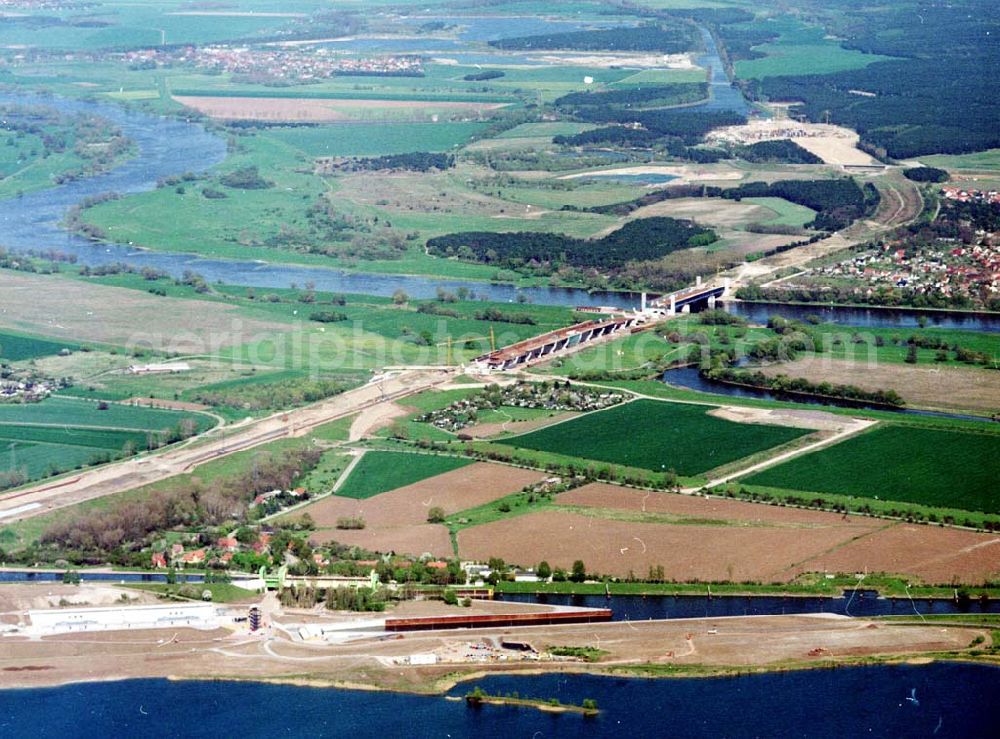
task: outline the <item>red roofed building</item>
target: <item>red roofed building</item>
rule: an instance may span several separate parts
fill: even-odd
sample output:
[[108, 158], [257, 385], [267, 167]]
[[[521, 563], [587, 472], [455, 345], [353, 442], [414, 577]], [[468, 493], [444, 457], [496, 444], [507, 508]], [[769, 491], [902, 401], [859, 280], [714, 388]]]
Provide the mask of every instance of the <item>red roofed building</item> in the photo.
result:
[[205, 549], [200, 549], [184, 553], [181, 558], [181, 562], [186, 565], [191, 564], [197, 564], [205, 561]]
[[216, 545], [218, 548], [229, 552], [238, 551], [239, 547], [239, 543], [234, 537], [222, 537], [217, 540]]
[[158, 569], [167, 567], [167, 562], [164, 553], [158, 552], [154, 552], [151, 558], [151, 562], [153, 567]]

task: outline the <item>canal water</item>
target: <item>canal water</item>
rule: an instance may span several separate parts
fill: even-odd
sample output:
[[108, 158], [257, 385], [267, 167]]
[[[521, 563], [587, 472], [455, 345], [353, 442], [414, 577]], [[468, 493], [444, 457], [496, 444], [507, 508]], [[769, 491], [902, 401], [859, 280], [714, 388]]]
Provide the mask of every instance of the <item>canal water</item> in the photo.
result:
[[[167, 583], [167, 577], [166, 573], [124, 572], [99, 572], [84, 570], [72, 570], [84, 582]], [[63, 571], [54, 572], [48, 571], [0, 570], [0, 583], [24, 583], [63, 582]], [[191, 583], [202, 583], [206, 580], [203, 574], [176, 573], [176, 580], [178, 584]]]
[[[395, 737], [633, 737], [826, 737], [839, 736], [967, 738], [995, 736], [994, 704], [1000, 692], [1000, 668], [974, 664], [939, 663], [922, 665], [887, 665], [714, 678], [639, 679], [556, 673], [530, 676], [490, 676], [453, 688], [450, 701], [443, 697], [236, 682], [140, 680], [75, 684], [62, 687], [0, 691], [0, 734], [11, 737], [101, 739], [111, 736], [176, 737], [351, 737], [355, 739]], [[586, 699], [595, 700], [601, 712], [596, 717], [542, 712], [534, 708], [495, 706], [468, 707], [461, 697], [476, 685], [492, 695], [508, 693], [578, 705]]]
[[881, 598], [876, 591], [860, 589], [856, 592], [848, 590], [838, 597], [753, 595], [749, 596], [717, 596], [685, 595], [677, 596], [585, 595], [504, 593], [497, 596], [498, 600], [517, 602], [593, 608], [611, 608], [613, 621], [639, 621], [669, 619], [827, 613], [856, 617], [939, 615], [971, 613], [1000, 613], [1000, 599], [958, 601], [942, 599]]

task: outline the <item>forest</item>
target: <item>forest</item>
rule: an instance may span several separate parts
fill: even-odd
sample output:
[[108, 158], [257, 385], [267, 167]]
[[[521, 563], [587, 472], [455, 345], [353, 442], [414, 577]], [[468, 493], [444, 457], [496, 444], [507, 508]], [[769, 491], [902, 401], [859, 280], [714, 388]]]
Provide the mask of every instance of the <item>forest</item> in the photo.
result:
[[555, 105], [564, 108], [600, 106], [604, 107], [613, 106], [623, 108], [635, 108], [672, 105], [705, 99], [708, 95], [707, 83], [676, 83], [629, 88], [576, 92], [565, 95], [555, 100]]
[[[853, 128], [861, 134], [862, 142], [871, 152], [885, 158], [900, 159], [933, 153], [966, 153], [1000, 146], [1000, 54], [996, 53], [1000, 26], [995, 3], [985, 0], [961, 0], [947, 5], [920, 1], [868, 8], [860, 7], [843, 16], [835, 30], [845, 48], [900, 58], [873, 63], [863, 68], [834, 73], [772, 77], [744, 81], [744, 89], [751, 98], [778, 101], [803, 101], [796, 110], [811, 121], [827, 121]], [[727, 45], [733, 44], [731, 27], [722, 30]]]
[[579, 239], [560, 234], [529, 232], [494, 233], [490, 232], [469, 232], [452, 234], [430, 239], [427, 243], [429, 253], [437, 256], [452, 257], [515, 269], [531, 263], [612, 269], [619, 268], [629, 261], [657, 259], [677, 250], [710, 244], [717, 239], [716, 234], [691, 222], [664, 217], [656, 217], [629, 222], [617, 230], [599, 239]]
[[584, 51], [653, 51], [663, 54], [681, 53], [695, 48], [699, 41], [694, 27], [686, 25], [679, 25], [668, 27], [658, 24], [647, 24], [642, 26], [545, 34], [492, 40], [488, 43], [495, 48], [506, 50], [527, 50], [552, 49]]
[[734, 147], [733, 154], [746, 161], [759, 163], [821, 164], [823, 160], [788, 138], [780, 140], [761, 141], [753, 144]]
[[805, 226], [819, 230], [835, 231], [845, 227], [872, 210], [877, 205], [879, 197], [874, 187], [867, 184], [863, 190], [851, 177], [834, 180], [784, 180], [772, 183], [756, 182], [745, 183], [738, 187], [722, 190], [719, 194], [722, 198], [739, 200], [745, 197], [778, 197], [817, 211], [816, 219]]

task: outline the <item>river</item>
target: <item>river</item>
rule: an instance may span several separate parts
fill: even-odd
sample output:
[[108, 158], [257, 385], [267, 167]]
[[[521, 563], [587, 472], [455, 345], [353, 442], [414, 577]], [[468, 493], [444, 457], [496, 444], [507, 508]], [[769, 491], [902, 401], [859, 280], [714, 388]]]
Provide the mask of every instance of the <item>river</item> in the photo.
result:
[[876, 410], [902, 414], [976, 421], [984, 421], [988, 420], [985, 416], [908, 408], [895, 408], [887, 406], [878, 406], [848, 399], [822, 398], [774, 392], [767, 390], [721, 382], [705, 378], [696, 367], [683, 367], [665, 371], [661, 377], [662, 381], [670, 385], [709, 394], [743, 398], [752, 398], [796, 403], [816, 407], [824, 406], [859, 409]]
[[356, 739], [394, 737], [663, 737], [819, 737], [842, 736], [967, 738], [995, 735], [994, 702], [1000, 691], [1000, 668], [975, 664], [940, 663], [923, 665], [887, 665], [716, 678], [679, 678], [656, 680], [555, 673], [530, 676], [495, 675], [457, 686], [449, 694], [459, 698], [476, 685], [493, 694], [508, 693], [578, 705], [587, 698], [595, 700], [601, 712], [595, 717], [547, 713], [535, 709], [497, 706], [467, 707], [464, 701], [440, 697], [238, 682], [143, 680], [86, 683], [53, 688], [0, 691], [0, 733], [12, 737], [100, 739], [111, 736], [177, 737], [217, 737], [342, 736]]
[[128, 263], [137, 267], [150, 266], [177, 278], [190, 269], [213, 282], [271, 288], [314, 282], [318, 290], [388, 296], [401, 288], [413, 298], [433, 298], [439, 286], [451, 291], [465, 286], [491, 301], [510, 302], [523, 298], [536, 303], [568, 306], [602, 304], [638, 306], [638, 295], [547, 287], [517, 288], [513, 286], [416, 276], [355, 273], [326, 268], [204, 258], [190, 254], [141, 250], [127, 244], [96, 244], [59, 227], [69, 209], [90, 196], [112, 191], [127, 195], [154, 189], [158, 179], [190, 172], [201, 173], [223, 161], [226, 151], [225, 142], [196, 123], [125, 110], [110, 104], [48, 96], [0, 93], [0, 104], [44, 105], [66, 113], [87, 113], [107, 118], [119, 126], [136, 144], [139, 154], [111, 171], [0, 202], [0, 245], [13, 252], [56, 250], [77, 255], [78, 263], [93, 266], [114, 263]]
[[[571, 306], [599, 304], [638, 308], [639, 298], [635, 293], [588, 291], [574, 288], [526, 287], [420, 276], [357, 273], [319, 267], [204, 258], [191, 254], [142, 250], [127, 244], [96, 244], [59, 227], [68, 210], [86, 198], [111, 191], [129, 195], [153, 189], [158, 179], [189, 172], [202, 173], [225, 159], [225, 142], [196, 123], [126, 110], [111, 104], [58, 97], [26, 94], [0, 93], [0, 104], [45, 105], [66, 113], [87, 113], [101, 116], [115, 122], [136, 144], [139, 154], [111, 171], [0, 202], [0, 245], [14, 252], [58, 250], [76, 255], [80, 264], [94, 266], [122, 262], [138, 267], [149, 266], [179, 278], [187, 269], [200, 273], [210, 282], [271, 288], [314, 282], [319, 290], [336, 292], [388, 296], [401, 289], [414, 298], [433, 298], [440, 287], [453, 292], [464, 286], [490, 301], [511, 302], [523, 299], [540, 304]], [[1000, 332], [1000, 315], [915, 311], [793, 306], [773, 304], [728, 303], [726, 309], [760, 322], [775, 313], [796, 319], [812, 313], [842, 325], [914, 327], [922, 314], [931, 326]], [[720, 104], [725, 88], [739, 96], [727, 83], [720, 63], [711, 63], [715, 96], [711, 105]], [[706, 56], [719, 59], [710, 34], [706, 40], [709, 52], [698, 61], [707, 65]]]

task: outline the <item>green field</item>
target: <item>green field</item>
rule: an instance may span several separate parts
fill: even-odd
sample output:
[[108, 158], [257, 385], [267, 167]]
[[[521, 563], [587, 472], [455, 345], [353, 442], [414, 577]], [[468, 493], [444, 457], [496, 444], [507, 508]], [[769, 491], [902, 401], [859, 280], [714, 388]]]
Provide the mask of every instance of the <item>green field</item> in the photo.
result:
[[926, 166], [950, 169], [995, 170], [1000, 170], [1000, 149], [991, 149], [985, 151], [961, 155], [936, 155], [920, 157], [920, 162]]
[[206, 43], [271, 34], [291, 28], [294, 18], [282, 16], [268, 16], [263, 13], [309, 12], [319, 7], [317, 3], [300, 0], [280, 6], [276, 3], [257, 0], [241, 0], [224, 6], [231, 14], [216, 18], [184, 13], [185, 6], [169, 0], [134, 2], [113, 0], [100, 4], [99, 16], [91, 7], [65, 3], [57, 7], [39, 6], [34, 13], [29, 9], [10, 16], [0, 29], [0, 43], [12, 47], [22, 45], [50, 49], [72, 50], [127, 47], [151, 47], [161, 44]]
[[779, 32], [780, 36], [773, 42], [754, 47], [755, 51], [767, 54], [764, 58], [737, 61], [735, 65], [736, 76], [743, 79], [785, 75], [824, 74], [864, 67], [875, 62], [892, 58], [841, 48], [840, 42], [826, 37], [823, 28], [807, 26], [794, 19], [787, 18], [761, 24], [769, 30]]
[[161, 409], [112, 404], [105, 410], [99, 410], [97, 403], [69, 398], [51, 397], [39, 403], [0, 405], [0, 424], [46, 424], [60, 426], [76, 426], [134, 430], [162, 429], [175, 425], [184, 418], [196, 419], [199, 430], [205, 430], [214, 423], [209, 416]]
[[807, 430], [756, 424], [739, 424], [707, 415], [710, 407], [646, 400], [639, 400], [592, 414], [503, 441], [507, 445], [657, 471], [673, 468], [680, 475], [695, 475], [806, 435]]
[[203, 431], [213, 424], [211, 417], [204, 415], [112, 404], [102, 411], [96, 403], [70, 398], [50, 398], [39, 403], [0, 405], [0, 472], [22, 471], [29, 480], [103, 461], [122, 452], [127, 447], [140, 451], [149, 446], [149, 432], [159, 432], [175, 428], [185, 419], [193, 420], [197, 431]]
[[6, 332], [0, 332], [0, 360], [14, 362], [57, 354], [64, 349], [75, 351], [81, 347], [73, 342], [61, 342]]
[[749, 477], [745, 483], [794, 490], [834, 493], [986, 512], [1000, 512], [1000, 498], [997, 494], [997, 482], [1000, 477], [1000, 435], [988, 433], [977, 434], [889, 425], [850, 439], [830, 448], [797, 458]]
[[344, 485], [337, 491], [337, 495], [357, 499], [364, 499], [444, 473], [463, 467], [471, 463], [467, 460], [436, 455], [416, 454], [382, 451], [371, 451], [366, 453], [351, 473]]
[[364, 125], [346, 124], [310, 127], [271, 128], [267, 136], [296, 148], [310, 156], [361, 156], [395, 154], [422, 151], [438, 152], [450, 150], [466, 143], [488, 125], [484, 122], [469, 122], [409, 123], [386, 123], [378, 125]]
[[785, 225], [802, 227], [816, 217], [816, 211], [804, 206], [799, 205], [777, 197], [762, 197], [758, 198], [743, 198], [743, 202], [749, 202], [763, 206], [775, 212], [776, 216], [762, 222], [768, 225]]

